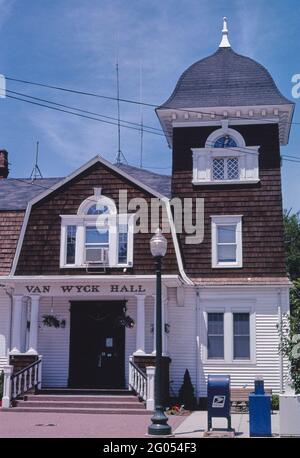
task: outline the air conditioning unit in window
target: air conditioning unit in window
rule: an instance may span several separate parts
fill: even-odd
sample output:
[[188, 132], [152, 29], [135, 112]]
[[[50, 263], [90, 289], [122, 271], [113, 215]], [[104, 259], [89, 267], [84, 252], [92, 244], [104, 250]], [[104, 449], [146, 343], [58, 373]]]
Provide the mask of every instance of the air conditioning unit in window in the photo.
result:
[[108, 266], [109, 261], [108, 256], [108, 248], [106, 247], [89, 247], [87, 248], [86, 249], [86, 263], [88, 267]]

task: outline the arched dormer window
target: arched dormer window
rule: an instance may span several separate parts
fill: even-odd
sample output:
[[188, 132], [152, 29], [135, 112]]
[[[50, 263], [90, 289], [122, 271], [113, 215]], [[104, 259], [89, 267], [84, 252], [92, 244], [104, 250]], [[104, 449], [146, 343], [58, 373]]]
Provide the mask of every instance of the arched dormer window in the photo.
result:
[[215, 141], [214, 146], [216, 148], [228, 148], [237, 147], [237, 143], [236, 142], [230, 135], [227, 134], [222, 136]]
[[101, 194], [101, 188], [94, 188], [94, 195], [89, 197], [83, 201], [79, 207], [76, 215], [61, 215], [62, 222], [61, 231], [61, 247], [60, 266], [63, 267], [85, 268], [102, 266], [113, 267], [132, 266], [133, 250], [133, 221], [134, 215], [118, 214], [116, 206], [113, 200]]
[[245, 141], [243, 137], [239, 132], [234, 129], [226, 127], [221, 127], [223, 128], [217, 129], [210, 134], [207, 139], [205, 145], [206, 148], [233, 148], [238, 147], [242, 148], [246, 146]]
[[222, 128], [214, 130], [207, 138], [205, 144], [205, 148], [193, 148], [193, 184], [210, 184], [214, 185], [221, 184], [240, 184], [241, 182], [254, 183], [259, 182], [258, 165], [258, 152], [259, 146], [255, 146], [247, 147], [244, 138], [239, 132], [234, 129], [230, 128], [224, 123]]

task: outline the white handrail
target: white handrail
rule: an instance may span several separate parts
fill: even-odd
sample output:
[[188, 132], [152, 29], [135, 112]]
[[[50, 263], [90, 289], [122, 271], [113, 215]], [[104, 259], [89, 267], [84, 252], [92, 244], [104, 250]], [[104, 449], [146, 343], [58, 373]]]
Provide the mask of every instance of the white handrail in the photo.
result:
[[41, 375], [42, 357], [40, 356], [38, 360], [32, 364], [20, 371], [13, 375], [13, 365], [8, 365], [3, 367], [4, 377], [4, 381], [2, 403], [2, 408], [11, 408], [11, 401], [33, 388], [41, 388]]
[[154, 410], [154, 385], [155, 367], [149, 366], [146, 367], [146, 373], [133, 363], [133, 359], [132, 355], [129, 359], [129, 388], [135, 391], [138, 397], [139, 397], [145, 401], [147, 410]]

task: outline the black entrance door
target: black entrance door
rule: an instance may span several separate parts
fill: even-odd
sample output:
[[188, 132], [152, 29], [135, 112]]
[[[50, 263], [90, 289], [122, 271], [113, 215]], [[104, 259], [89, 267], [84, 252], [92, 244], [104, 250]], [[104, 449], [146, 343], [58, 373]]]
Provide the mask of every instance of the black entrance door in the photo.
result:
[[112, 301], [108, 302], [87, 302], [77, 301], [71, 303], [70, 357], [69, 376], [69, 386], [73, 388], [124, 388], [125, 382], [125, 330], [124, 326], [120, 326], [118, 318], [122, 313], [125, 303]]

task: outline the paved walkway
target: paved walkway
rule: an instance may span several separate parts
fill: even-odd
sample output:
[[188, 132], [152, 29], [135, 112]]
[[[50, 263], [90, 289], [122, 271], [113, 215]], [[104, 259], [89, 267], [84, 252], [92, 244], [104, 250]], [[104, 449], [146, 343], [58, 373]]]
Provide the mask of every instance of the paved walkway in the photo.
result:
[[[177, 438], [182, 437], [198, 438], [202, 437], [207, 428], [207, 411], [197, 411], [188, 416], [174, 431], [174, 433]], [[235, 430], [235, 437], [240, 438], [249, 437], [249, 414], [231, 414], [232, 426]], [[274, 437], [279, 437], [279, 415], [277, 412], [272, 415], [272, 432]], [[220, 418], [215, 418], [213, 421], [213, 428], [217, 429], [227, 428], [227, 423], [226, 419]]]
[[[0, 412], [0, 438], [144, 438], [149, 424], [151, 424], [151, 415], [121, 415], [71, 414], [19, 412]], [[174, 431], [186, 417], [177, 416], [173, 416], [169, 418], [169, 423]]]
[[[0, 412], [0, 438], [120, 438], [145, 438], [148, 426], [151, 422], [151, 416], [147, 415], [97, 415], [75, 414], [42, 413], [18, 412]], [[201, 411], [197, 411], [188, 416], [169, 416], [169, 423], [173, 430], [173, 433], [176, 438], [201, 438], [207, 427], [207, 412]], [[236, 432], [236, 437], [249, 437], [249, 419], [248, 414], [232, 414], [232, 425]], [[272, 430], [274, 437], [278, 436], [279, 430], [279, 415], [276, 413], [272, 415]], [[226, 428], [226, 419], [214, 419], [213, 424], [214, 428]]]

